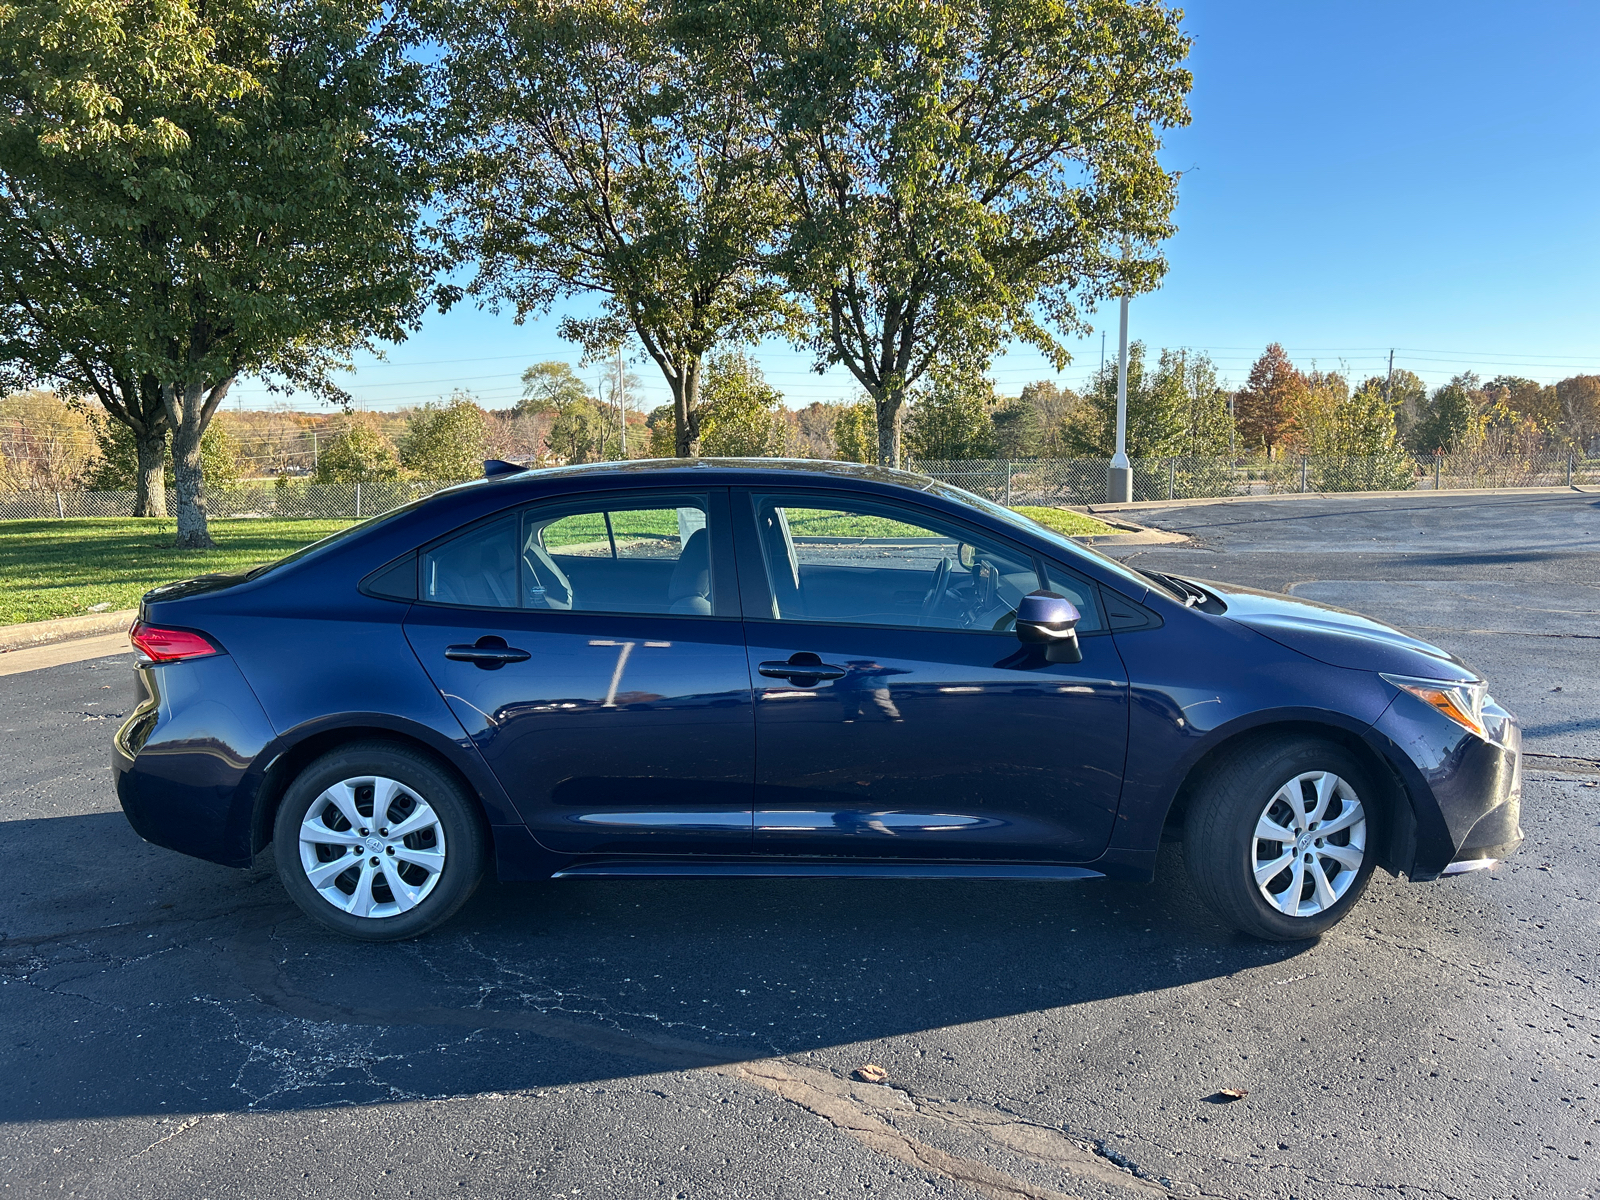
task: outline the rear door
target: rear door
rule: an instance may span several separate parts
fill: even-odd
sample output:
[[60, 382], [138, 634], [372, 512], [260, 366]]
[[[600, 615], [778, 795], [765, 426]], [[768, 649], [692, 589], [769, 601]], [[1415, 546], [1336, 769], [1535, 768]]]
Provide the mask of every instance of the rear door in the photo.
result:
[[[1127, 746], [1128, 681], [1092, 583], [1042, 563], [1030, 551], [920, 507], [844, 493], [734, 492], [756, 722], [755, 847], [764, 854], [1078, 862], [1095, 858], [1108, 843], [1120, 792]], [[1049, 664], [1013, 637], [1014, 609], [1021, 596], [1043, 584], [1070, 596], [1083, 614], [1081, 664]]]
[[733, 570], [725, 490], [627, 494], [545, 502], [477, 524], [425, 549], [420, 556], [419, 600], [406, 619], [406, 633], [421, 661], [540, 842], [553, 851], [576, 854], [748, 853], [751, 844], [753, 755], [752, 703]]

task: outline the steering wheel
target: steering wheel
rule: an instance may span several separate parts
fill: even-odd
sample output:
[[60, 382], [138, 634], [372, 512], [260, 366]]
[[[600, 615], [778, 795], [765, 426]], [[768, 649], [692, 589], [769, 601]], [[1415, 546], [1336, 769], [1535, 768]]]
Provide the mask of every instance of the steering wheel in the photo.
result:
[[927, 619], [935, 614], [943, 600], [950, 573], [951, 566], [949, 557], [943, 557], [936, 569], [932, 584], [922, 603], [921, 616]]

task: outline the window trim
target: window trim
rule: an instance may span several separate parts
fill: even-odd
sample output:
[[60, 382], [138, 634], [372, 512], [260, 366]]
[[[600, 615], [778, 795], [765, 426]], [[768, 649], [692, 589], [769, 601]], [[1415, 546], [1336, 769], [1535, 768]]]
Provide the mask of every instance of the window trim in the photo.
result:
[[[1015, 631], [966, 629], [935, 626], [786, 618], [777, 615], [777, 600], [767, 576], [766, 558], [758, 523], [758, 501], [777, 495], [842, 508], [838, 502], [858, 499], [864, 503], [926, 514], [929, 520], [947, 524], [959, 531], [971, 531], [975, 538], [991, 541], [1032, 562], [1041, 587], [1048, 578], [1045, 564], [1055, 562], [1035, 550], [979, 524], [916, 503], [900, 496], [886, 497], [843, 490], [747, 486], [730, 489], [741, 593], [746, 599], [743, 618], [748, 622], [797, 627], [820, 626], [854, 629], [879, 629], [1006, 638], [1015, 641]], [[1079, 571], [1068, 570], [1094, 592], [1102, 613], [1102, 629], [1083, 632], [1082, 637], [1097, 637], [1110, 632], [1099, 583]]]
[[[527, 501], [485, 515], [429, 540], [413, 550], [417, 574], [415, 603], [430, 609], [556, 617], [608, 617], [705, 621], [740, 619], [739, 590], [727, 487], [688, 488], [636, 489], [570, 493]], [[657, 613], [603, 609], [555, 609], [457, 604], [425, 598], [422, 575], [424, 558], [437, 547], [510, 515], [517, 519], [520, 539], [529, 511], [567, 504], [581, 511], [591, 507], [646, 508], [663, 506], [653, 502], [684, 498], [705, 503], [710, 543], [713, 613]]]

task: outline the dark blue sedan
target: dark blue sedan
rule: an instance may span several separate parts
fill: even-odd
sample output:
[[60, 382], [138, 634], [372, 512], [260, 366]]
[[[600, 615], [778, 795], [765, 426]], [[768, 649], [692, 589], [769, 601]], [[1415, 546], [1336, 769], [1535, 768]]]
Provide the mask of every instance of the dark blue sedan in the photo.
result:
[[829, 462], [710, 461], [634, 462], [531, 472], [489, 463], [491, 476], [396, 510], [250, 573], [204, 577], [149, 592], [134, 630], [140, 703], [114, 738], [115, 783], [128, 820], [150, 842], [238, 867], [271, 845], [286, 890], [315, 921], [358, 939], [412, 938], [452, 916], [491, 867], [500, 879], [793, 877], [1028, 880], [1151, 879], [1164, 830], [1180, 831], [1192, 883], [1223, 922], [1260, 938], [1303, 939], [1332, 926], [1358, 899], [1375, 866], [1421, 881], [1489, 865], [1519, 845], [1520, 729], [1472, 670], [1446, 652], [1352, 613], [1232, 586], [1136, 571], [974, 495], [912, 474]]

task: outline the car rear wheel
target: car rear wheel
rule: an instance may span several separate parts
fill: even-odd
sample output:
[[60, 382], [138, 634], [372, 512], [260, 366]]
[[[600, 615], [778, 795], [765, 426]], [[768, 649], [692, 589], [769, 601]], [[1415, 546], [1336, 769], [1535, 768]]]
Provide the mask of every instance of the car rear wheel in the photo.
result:
[[391, 743], [364, 743], [338, 749], [312, 762], [289, 786], [275, 820], [274, 846], [279, 875], [290, 896], [309, 917], [337, 932], [360, 940], [387, 941], [414, 937], [433, 929], [453, 915], [473, 893], [484, 871], [485, 839], [478, 811], [457, 782], [427, 756]]
[[1235, 929], [1268, 940], [1295, 940], [1317, 936], [1340, 920], [1363, 893], [1374, 865], [1378, 829], [1377, 790], [1365, 765], [1341, 746], [1313, 739], [1261, 742], [1233, 754], [1210, 773], [1192, 798], [1185, 826], [1184, 857], [1190, 878], [1206, 906]]

